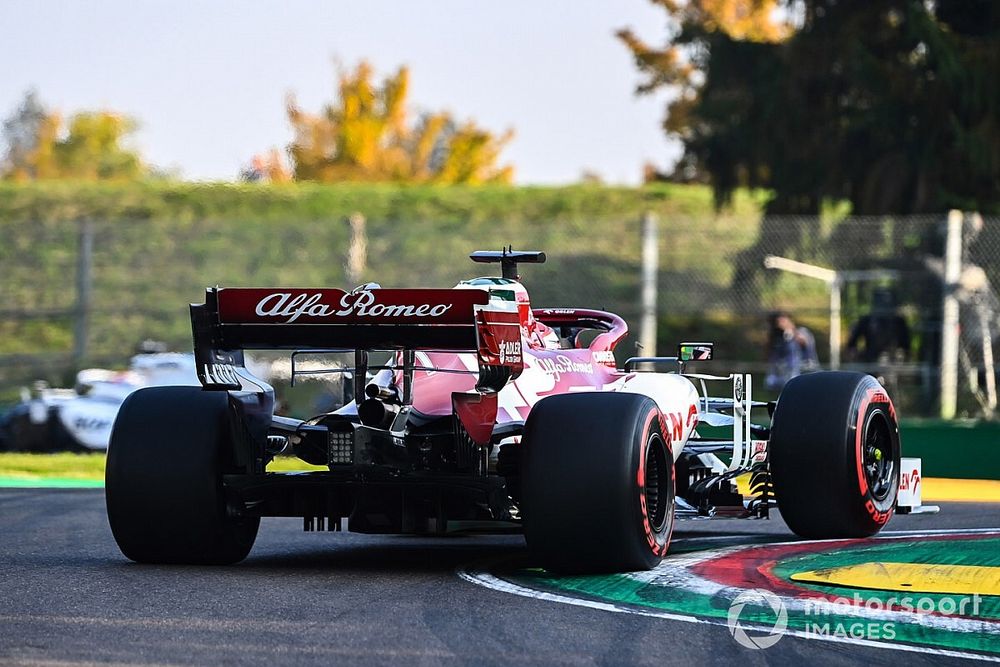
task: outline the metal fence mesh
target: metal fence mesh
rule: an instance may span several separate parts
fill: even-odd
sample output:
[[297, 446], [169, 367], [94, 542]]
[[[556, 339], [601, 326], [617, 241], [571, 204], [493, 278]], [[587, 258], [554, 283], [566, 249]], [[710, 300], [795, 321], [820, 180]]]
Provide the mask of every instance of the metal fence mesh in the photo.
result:
[[[142, 339], [161, 339], [174, 349], [190, 349], [187, 303], [201, 300], [205, 286], [349, 286], [346, 265], [352, 230], [345, 220], [304, 220], [252, 225], [230, 220], [194, 219], [156, 222], [126, 219], [79, 222], [2, 223], [6, 242], [0, 245], [0, 391], [37, 378], [66, 383], [77, 366], [122, 366]], [[885, 271], [880, 277], [846, 282], [843, 287], [841, 332], [846, 343], [852, 325], [871, 309], [876, 289], [889, 289], [912, 334], [909, 352], [871, 370], [898, 384], [909, 414], [931, 414], [934, 409], [940, 341], [946, 215], [891, 217], [790, 217], [740, 218], [724, 214], [708, 217], [679, 217], [658, 221], [658, 295], [659, 353], [668, 354], [673, 343], [685, 338], [716, 339], [720, 368], [764, 370], [768, 312], [784, 309], [815, 333], [821, 364], [829, 364], [830, 292], [823, 281], [764, 268], [764, 258], [773, 255], [841, 271]], [[469, 251], [513, 244], [516, 248], [546, 250], [548, 263], [521, 268], [535, 306], [595, 307], [618, 312], [639, 333], [641, 278], [641, 222], [633, 218], [601, 223], [524, 221], [468, 226], [459, 221], [367, 219], [366, 262], [358, 278], [388, 286], [448, 286], [484, 270], [465, 259]], [[961, 297], [964, 409], [971, 414], [981, 410], [988, 393], [1000, 329], [1000, 219], [966, 216]], [[93, 250], [89, 266], [81, 263], [81, 239], [90, 233]], [[79, 301], [81, 280], [90, 284], [90, 299]], [[623, 357], [635, 350], [627, 342]]]

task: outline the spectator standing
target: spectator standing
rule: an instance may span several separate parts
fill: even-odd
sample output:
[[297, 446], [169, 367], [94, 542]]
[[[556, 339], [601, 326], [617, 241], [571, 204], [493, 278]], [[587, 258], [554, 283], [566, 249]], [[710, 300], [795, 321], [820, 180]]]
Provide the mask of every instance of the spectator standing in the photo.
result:
[[847, 358], [865, 363], [884, 363], [908, 361], [910, 353], [910, 331], [905, 319], [897, 312], [894, 295], [888, 290], [880, 288], [874, 291], [872, 298], [872, 307], [870, 313], [860, 318], [852, 329], [847, 345]]
[[797, 326], [788, 312], [778, 312], [772, 314], [769, 319], [768, 352], [769, 369], [765, 382], [766, 387], [770, 390], [779, 391], [789, 379], [802, 373], [817, 369], [819, 365], [814, 336], [805, 326]]

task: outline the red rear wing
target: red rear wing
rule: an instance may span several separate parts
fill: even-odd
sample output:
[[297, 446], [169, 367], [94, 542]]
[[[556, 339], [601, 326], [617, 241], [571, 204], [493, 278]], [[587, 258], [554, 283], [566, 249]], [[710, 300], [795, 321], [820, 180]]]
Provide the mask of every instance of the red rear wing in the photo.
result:
[[205, 304], [191, 305], [196, 361], [204, 386], [215, 388], [232, 388], [240, 385], [233, 373], [243, 366], [242, 349], [293, 349], [308, 348], [365, 350], [378, 349], [478, 350], [476, 307], [489, 304], [489, 293], [481, 289], [361, 289], [351, 292], [336, 289], [232, 288], [207, 289]]

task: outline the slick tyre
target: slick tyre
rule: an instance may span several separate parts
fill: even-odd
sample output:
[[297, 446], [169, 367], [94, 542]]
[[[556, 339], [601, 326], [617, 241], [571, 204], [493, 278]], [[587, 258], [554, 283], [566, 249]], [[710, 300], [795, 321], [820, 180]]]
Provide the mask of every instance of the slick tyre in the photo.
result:
[[866, 537], [876, 534], [888, 521], [893, 513], [899, 482], [900, 460], [900, 440], [895, 410], [885, 389], [871, 376], [850, 372], [818, 372], [793, 378], [783, 388], [774, 410], [769, 448], [770, 467], [775, 496], [782, 516], [790, 528], [799, 536], [816, 539]]
[[221, 475], [231, 469], [232, 450], [226, 392], [206, 392], [197, 387], [154, 387], [137, 390], [124, 401], [113, 427], [106, 466], [106, 498], [108, 518], [116, 542], [125, 556], [139, 563], [202, 564], [232, 564], [244, 559], [254, 543], [259, 525], [258, 518], [234, 518], [227, 515]]
[[674, 521], [674, 471], [670, 437], [655, 401], [638, 394], [597, 392], [547, 397], [535, 405], [527, 421], [523, 441], [522, 492], [525, 536], [529, 549], [540, 564], [551, 571], [572, 573], [585, 572], [614, 572], [646, 570], [657, 566], [667, 552]]

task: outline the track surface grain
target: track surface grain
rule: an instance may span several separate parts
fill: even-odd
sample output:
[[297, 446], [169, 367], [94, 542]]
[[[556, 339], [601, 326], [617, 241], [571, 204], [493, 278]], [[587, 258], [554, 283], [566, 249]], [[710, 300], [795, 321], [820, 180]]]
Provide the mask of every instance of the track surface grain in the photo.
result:
[[[387, 664], [504, 664], [683, 665], [724, 664], [936, 665], [968, 661], [787, 637], [766, 651], [747, 651], [733, 641], [726, 628], [611, 613], [503, 594], [462, 581], [454, 574], [457, 567], [491, 556], [522, 553], [521, 537], [424, 538], [365, 536], [346, 533], [302, 533], [300, 520], [264, 520], [255, 548], [245, 563], [227, 568], [138, 566], [121, 557], [108, 528], [101, 490], [0, 490], [0, 664]], [[990, 527], [1000, 523], [1000, 505], [949, 504], [941, 514], [894, 518], [889, 530]], [[781, 519], [767, 522], [725, 521], [679, 523], [675, 538], [732, 533], [785, 533]]]

